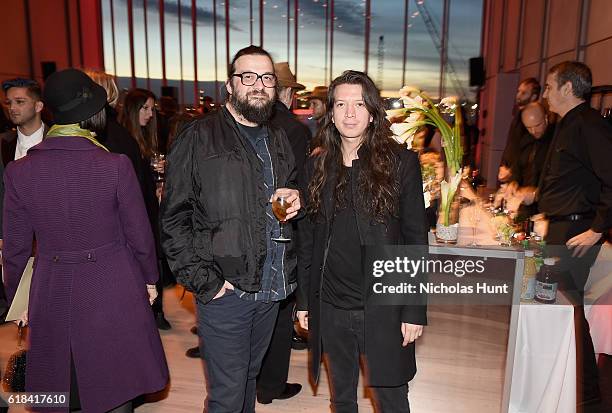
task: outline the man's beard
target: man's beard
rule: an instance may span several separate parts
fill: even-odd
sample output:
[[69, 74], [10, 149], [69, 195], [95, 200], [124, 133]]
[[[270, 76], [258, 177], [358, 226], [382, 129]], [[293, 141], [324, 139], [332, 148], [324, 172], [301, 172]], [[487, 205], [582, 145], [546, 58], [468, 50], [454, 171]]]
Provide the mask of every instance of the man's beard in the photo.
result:
[[21, 114], [22, 115], [13, 116], [9, 116], [10, 119], [12, 123], [16, 126], [22, 126], [32, 121], [35, 117], [36, 116], [32, 116], [28, 117]]
[[229, 102], [239, 115], [240, 115], [250, 122], [261, 124], [268, 121], [271, 116], [275, 100], [273, 97], [271, 100], [267, 94], [267, 101], [261, 106], [251, 104], [248, 99], [250, 94], [255, 94], [250, 92], [243, 98], [238, 97], [236, 93], [231, 94], [229, 97]]
[[530, 102], [530, 98], [525, 98], [527, 99], [517, 99], [516, 102], [517, 106], [522, 107], [527, 106]]

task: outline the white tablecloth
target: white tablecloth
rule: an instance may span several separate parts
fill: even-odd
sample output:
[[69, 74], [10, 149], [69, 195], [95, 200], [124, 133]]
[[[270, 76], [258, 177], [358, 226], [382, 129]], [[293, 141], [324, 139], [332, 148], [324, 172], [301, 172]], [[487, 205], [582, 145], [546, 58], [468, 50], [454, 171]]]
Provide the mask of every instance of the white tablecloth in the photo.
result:
[[[576, 413], [576, 352], [574, 318], [574, 309], [560, 292], [556, 305], [533, 303], [522, 303], [519, 308], [517, 334], [510, 392], [509, 413]], [[476, 230], [476, 242], [483, 246], [497, 248], [499, 243], [494, 240], [488, 216], [483, 209], [480, 214], [481, 218]], [[469, 220], [472, 206], [468, 206], [461, 209], [458, 245], [465, 246], [472, 241], [472, 226]]]
[[[572, 305], [551, 305], [534, 303], [520, 305], [516, 349], [512, 377], [509, 413], [574, 413], [576, 409], [576, 354], [574, 320], [574, 309]], [[561, 294], [557, 302], [565, 301]]]

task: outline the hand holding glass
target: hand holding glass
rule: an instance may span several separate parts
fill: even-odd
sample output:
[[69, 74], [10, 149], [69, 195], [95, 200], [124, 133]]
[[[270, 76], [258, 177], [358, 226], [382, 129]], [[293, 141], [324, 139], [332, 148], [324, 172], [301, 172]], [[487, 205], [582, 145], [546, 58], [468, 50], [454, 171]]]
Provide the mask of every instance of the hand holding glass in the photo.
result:
[[278, 242], [288, 242], [292, 240], [284, 236], [283, 231], [284, 224], [286, 221], [287, 213], [287, 209], [292, 205], [287, 201], [285, 196], [278, 196], [272, 203], [272, 210], [277, 219], [279, 220], [280, 232], [278, 237], [273, 237], [272, 240]]

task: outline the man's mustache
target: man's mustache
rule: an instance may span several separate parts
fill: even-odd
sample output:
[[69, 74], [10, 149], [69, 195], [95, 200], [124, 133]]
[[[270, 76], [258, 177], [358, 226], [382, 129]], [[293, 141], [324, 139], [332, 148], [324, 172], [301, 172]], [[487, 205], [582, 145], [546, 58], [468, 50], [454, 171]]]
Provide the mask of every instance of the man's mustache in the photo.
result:
[[252, 91], [247, 93], [247, 96], [260, 96], [267, 97], [269, 96], [265, 93], [266, 92], [262, 90], [260, 91]]

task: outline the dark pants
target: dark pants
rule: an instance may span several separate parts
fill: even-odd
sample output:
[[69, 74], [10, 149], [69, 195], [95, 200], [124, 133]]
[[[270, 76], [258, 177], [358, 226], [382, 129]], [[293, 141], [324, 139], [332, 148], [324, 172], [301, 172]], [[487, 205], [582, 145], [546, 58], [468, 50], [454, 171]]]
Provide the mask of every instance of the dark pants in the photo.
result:
[[161, 280], [158, 280], [155, 285], [156, 286], [157, 296], [153, 302], [152, 306], [151, 307], [153, 311], [155, 314], [159, 313], [163, 313], [163, 294], [164, 290], [163, 285]]
[[[4, 321], [9, 308], [4, 288], [4, 284], [3, 284], [0, 279], [0, 323], [3, 323]], [[0, 272], [2, 267], [0, 265]]]
[[200, 349], [204, 359], [207, 376], [208, 391], [205, 411], [209, 413], [222, 413], [255, 412], [256, 380], [264, 356], [268, 347], [278, 312], [278, 303], [267, 303], [240, 299], [233, 291], [228, 291], [225, 295], [206, 304], [197, 301], [198, 331], [200, 338]]
[[567, 249], [564, 243], [571, 238], [585, 231], [590, 228], [590, 221], [585, 220], [581, 221], [571, 221], [551, 222], [546, 236], [548, 255], [561, 258], [559, 265], [561, 272], [560, 289], [564, 291], [574, 305], [577, 369], [577, 400], [580, 401], [595, 395], [599, 393], [598, 378], [598, 372], [589, 325], [584, 313], [583, 301], [584, 297], [584, 287], [587, 281], [592, 266], [601, 248], [601, 244], [592, 246], [584, 256], [579, 258], [571, 256], [572, 251]]
[[[358, 411], [357, 398], [360, 359], [364, 352], [364, 310], [345, 310], [336, 308], [329, 303], [321, 302], [321, 334], [324, 357], [328, 373], [330, 386], [332, 411], [336, 413], [353, 413]], [[368, 387], [371, 396], [377, 412], [388, 413], [409, 413], [408, 386], [405, 384], [397, 387]]]
[[279, 311], [269, 347], [263, 361], [259, 375], [257, 378], [257, 392], [260, 398], [267, 399], [276, 398], [284, 391], [287, 381], [290, 361], [292, 337], [293, 333], [293, 323], [292, 316], [294, 304], [293, 295], [279, 303]]

